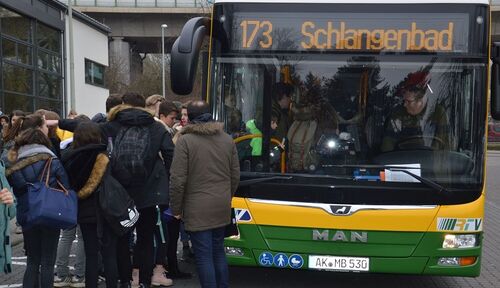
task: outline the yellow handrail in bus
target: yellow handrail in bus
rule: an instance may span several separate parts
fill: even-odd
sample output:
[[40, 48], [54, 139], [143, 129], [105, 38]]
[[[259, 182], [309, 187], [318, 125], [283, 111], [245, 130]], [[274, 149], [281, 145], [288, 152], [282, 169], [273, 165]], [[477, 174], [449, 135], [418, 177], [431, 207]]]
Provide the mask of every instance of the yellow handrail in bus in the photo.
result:
[[[263, 136], [260, 134], [250, 134], [242, 136], [241, 136], [234, 139], [235, 144], [237, 144], [243, 141], [256, 138], [260, 138]], [[281, 152], [281, 156], [280, 163], [281, 173], [285, 173], [286, 171], [286, 153], [287, 152], [283, 151]], [[281, 147], [282, 144], [279, 140], [275, 138], [270, 138], [271, 142]]]

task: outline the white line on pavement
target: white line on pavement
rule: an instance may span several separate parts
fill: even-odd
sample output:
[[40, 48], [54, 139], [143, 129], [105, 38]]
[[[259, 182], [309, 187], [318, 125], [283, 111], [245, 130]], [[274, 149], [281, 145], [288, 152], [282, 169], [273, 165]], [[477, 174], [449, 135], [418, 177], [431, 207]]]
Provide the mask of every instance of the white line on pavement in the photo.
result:
[[28, 265], [24, 262], [21, 262], [13, 261], [12, 262], [13, 265], [18, 265], [25, 266]]
[[0, 288], [5, 288], [18, 287], [22, 287], [22, 284], [9, 284], [7, 285], [0, 285]]

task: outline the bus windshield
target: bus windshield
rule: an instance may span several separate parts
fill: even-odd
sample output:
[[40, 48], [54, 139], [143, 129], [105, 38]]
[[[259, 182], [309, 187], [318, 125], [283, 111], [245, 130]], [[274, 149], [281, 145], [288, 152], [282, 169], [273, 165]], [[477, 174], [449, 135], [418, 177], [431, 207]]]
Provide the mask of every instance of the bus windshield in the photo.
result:
[[[281, 150], [286, 153], [286, 172], [331, 175], [336, 175], [354, 172], [338, 166], [356, 164], [415, 165], [421, 169], [423, 174], [443, 183], [453, 182], [470, 183], [481, 181], [481, 167], [475, 167], [474, 163], [479, 163], [483, 156], [483, 140], [478, 131], [484, 131], [483, 107], [476, 107], [477, 95], [485, 88], [480, 86], [486, 70], [485, 63], [468, 63], [462, 59], [438, 62], [405, 62], [366, 56], [350, 57], [342, 61], [330, 56], [303, 56], [297, 57], [217, 57], [215, 67], [216, 74], [213, 87], [219, 96], [217, 117], [226, 123], [227, 131], [235, 138], [249, 138], [238, 143], [242, 169], [259, 172], [281, 172]], [[424, 95], [408, 91], [408, 81], [423, 85]], [[269, 146], [269, 160], [264, 155], [266, 141]], [[244, 137], [251, 134], [261, 135], [268, 139]], [[286, 78], [291, 84], [284, 84], [279, 81], [280, 77]]]
[[[350, 18], [341, 13], [328, 15], [324, 10], [312, 21], [307, 20], [306, 13], [286, 14], [254, 14], [235, 5], [228, 9], [216, 8], [214, 18], [225, 22], [216, 27], [212, 47], [210, 92], [216, 118], [226, 124], [226, 131], [233, 136], [237, 144], [242, 171], [348, 177], [354, 180], [380, 180], [404, 182], [419, 182], [414, 177], [380, 168], [381, 165], [398, 166], [447, 187], [481, 186], [483, 178], [484, 139], [486, 106], [487, 59], [484, 47], [470, 40], [478, 35], [472, 33], [480, 18], [473, 22], [463, 7], [456, 13], [425, 16], [425, 12], [412, 14], [415, 19], [388, 14], [386, 23], [376, 29], [372, 27], [381, 14], [357, 14]], [[354, 38], [345, 40], [345, 32], [349, 27]], [[423, 30], [421, 37], [413, 34]]]

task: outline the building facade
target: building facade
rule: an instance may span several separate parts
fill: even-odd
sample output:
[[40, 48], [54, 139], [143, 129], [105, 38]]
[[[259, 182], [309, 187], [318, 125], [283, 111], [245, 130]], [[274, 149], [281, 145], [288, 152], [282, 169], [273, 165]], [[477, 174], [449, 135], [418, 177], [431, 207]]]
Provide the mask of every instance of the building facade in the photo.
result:
[[[19, 110], [30, 112], [40, 109], [53, 110], [63, 117], [72, 106], [70, 94], [71, 89], [69, 78], [70, 65], [69, 56], [69, 41], [67, 7], [56, 0], [0, 0], [0, 106], [2, 111], [7, 114], [14, 110]], [[75, 95], [74, 107], [78, 113], [84, 113], [90, 116], [104, 109], [105, 100], [109, 93], [104, 87], [104, 71], [108, 63], [108, 43], [107, 36], [110, 32], [109, 28], [81, 13], [74, 11], [73, 20]]]

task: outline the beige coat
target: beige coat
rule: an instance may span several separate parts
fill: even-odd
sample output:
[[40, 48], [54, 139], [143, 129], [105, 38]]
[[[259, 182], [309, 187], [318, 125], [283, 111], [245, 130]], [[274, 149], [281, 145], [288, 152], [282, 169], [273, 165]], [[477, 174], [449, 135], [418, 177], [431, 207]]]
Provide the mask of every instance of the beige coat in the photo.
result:
[[187, 231], [202, 231], [221, 227], [230, 223], [230, 217], [231, 199], [238, 186], [240, 174], [239, 169], [239, 161], [236, 147], [231, 137], [222, 130], [222, 123], [210, 122], [206, 123], [188, 125], [183, 129], [175, 147], [174, 156], [170, 172], [171, 176], [170, 191], [170, 206], [174, 215], [181, 215]]

